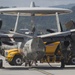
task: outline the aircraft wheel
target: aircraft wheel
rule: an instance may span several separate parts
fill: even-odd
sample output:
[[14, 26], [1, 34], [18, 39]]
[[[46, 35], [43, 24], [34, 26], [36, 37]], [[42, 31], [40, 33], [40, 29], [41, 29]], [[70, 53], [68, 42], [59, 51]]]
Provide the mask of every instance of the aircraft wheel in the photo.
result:
[[3, 61], [4, 60], [0, 59], [0, 68], [4, 67], [3, 66]]
[[30, 65], [28, 66], [32, 66], [32, 62], [30, 61], [26, 61], [25, 64], [25, 66]]
[[70, 63], [73, 65], [75, 65], [75, 56], [74, 56], [70, 59]]
[[31, 61], [29, 61], [29, 66], [32, 66]]
[[25, 65], [26, 67], [28, 63], [25, 63]]
[[13, 63], [16, 65], [22, 65], [22, 57], [20, 56], [15, 56], [13, 60]]

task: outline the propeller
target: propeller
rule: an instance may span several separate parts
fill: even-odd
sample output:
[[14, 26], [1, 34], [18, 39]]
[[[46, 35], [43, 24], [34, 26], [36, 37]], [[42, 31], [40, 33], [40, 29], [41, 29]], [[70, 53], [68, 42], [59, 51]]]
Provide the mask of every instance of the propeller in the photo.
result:
[[34, 37], [36, 29], [35, 26], [34, 17], [35, 19], [35, 14], [31, 13], [31, 31], [33, 35], [33, 37]]

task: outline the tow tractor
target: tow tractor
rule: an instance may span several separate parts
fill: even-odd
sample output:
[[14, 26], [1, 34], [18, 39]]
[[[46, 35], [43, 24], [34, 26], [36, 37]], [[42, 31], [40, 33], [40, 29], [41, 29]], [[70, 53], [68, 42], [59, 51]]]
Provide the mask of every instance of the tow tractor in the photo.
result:
[[[40, 63], [51, 63], [58, 62], [56, 63], [61, 62], [62, 56], [61, 50], [59, 46], [60, 44], [60, 42], [53, 42], [55, 43], [47, 44], [49, 43], [44, 43], [46, 46], [46, 53], [44, 57], [40, 60], [39, 59]], [[11, 65], [22, 65], [25, 60], [24, 59], [22, 50], [17, 49], [19, 48], [13, 48], [15, 49], [6, 50], [5, 53], [5, 58], [7, 62]]]

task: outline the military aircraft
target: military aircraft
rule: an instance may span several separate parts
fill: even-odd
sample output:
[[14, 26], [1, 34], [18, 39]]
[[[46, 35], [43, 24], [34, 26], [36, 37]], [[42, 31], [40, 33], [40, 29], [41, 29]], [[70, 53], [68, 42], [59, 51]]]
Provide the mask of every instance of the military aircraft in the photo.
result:
[[[74, 39], [73, 34], [75, 31], [75, 29], [69, 30], [70, 31], [61, 32], [61, 30], [59, 18], [59, 14], [67, 14], [73, 12], [69, 9], [58, 8], [46, 7], [35, 7], [34, 1], [33, 3], [32, 1], [30, 7], [24, 7], [10, 8], [0, 9], [0, 13], [4, 15], [13, 14], [17, 14], [17, 18], [14, 30], [13, 33], [11, 30], [9, 34], [7, 33], [3, 34], [5, 33], [0, 33], [0, 37], [1, 41], [11, 41], [22, 42], [21, 46], [20, 46], [23, 50], [24, 56], [26, 60], [30, 63], [31, 60], [35, 60], [33, 61], [40, 60], [45, 54], [45, 46], [43, 42], [48, 42], [63, 41], [68, 41]], [[34, 19], [33, 18], [36, 16], [51, 16], [54, 15], [56, 16], [57, 26], [58, 32], [53, 33], [49, 34], [51, 33], [48, 34], [40, 35], [38, 36], [34, 34], [36, 34], [35, 31]], [[32, 25], [33, 25], [32, 28], [33, 26], [32, 30], [33, 34], [32, 34], [33, 36], [21, 34], [20, 33], [16, 33], [17, 26], [18, 24], [18, 20], [20, 15], [25, 16], [30, 16], [28, 15], [32, 16]], [[25, 39], [28, 38], [28, 40]]]

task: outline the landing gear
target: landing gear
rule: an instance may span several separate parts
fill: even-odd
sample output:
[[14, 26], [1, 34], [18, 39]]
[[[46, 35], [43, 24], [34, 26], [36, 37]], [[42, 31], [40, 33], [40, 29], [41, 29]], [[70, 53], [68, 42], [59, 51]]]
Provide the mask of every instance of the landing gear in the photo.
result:
[[73, 56], [72, 58], [71, 56], [70, 63], [70, 64], [75, 65], [75, 56]]
[[26, 60], [25, 62], [25, 66], [30, 65], [28, 66], [32, 66], [32, 64], [30, 60]]
[[3, 66], [3, 61], [4, 60], [0, 59], [0, 68], [4, 67]]
[[62, 59], [61, 60], [61, 68], [64, 68], [65, 66], [64, 58]]
[[26, 60], [25, 62], [25, 66], [30, 65], [28, 66], [32, 66], [33, 62], [35, 65], [35, 66], [39, 66], [37, 65], [37, 61], [32, 61], [34, 60], [30, 61], [32, 60]]

